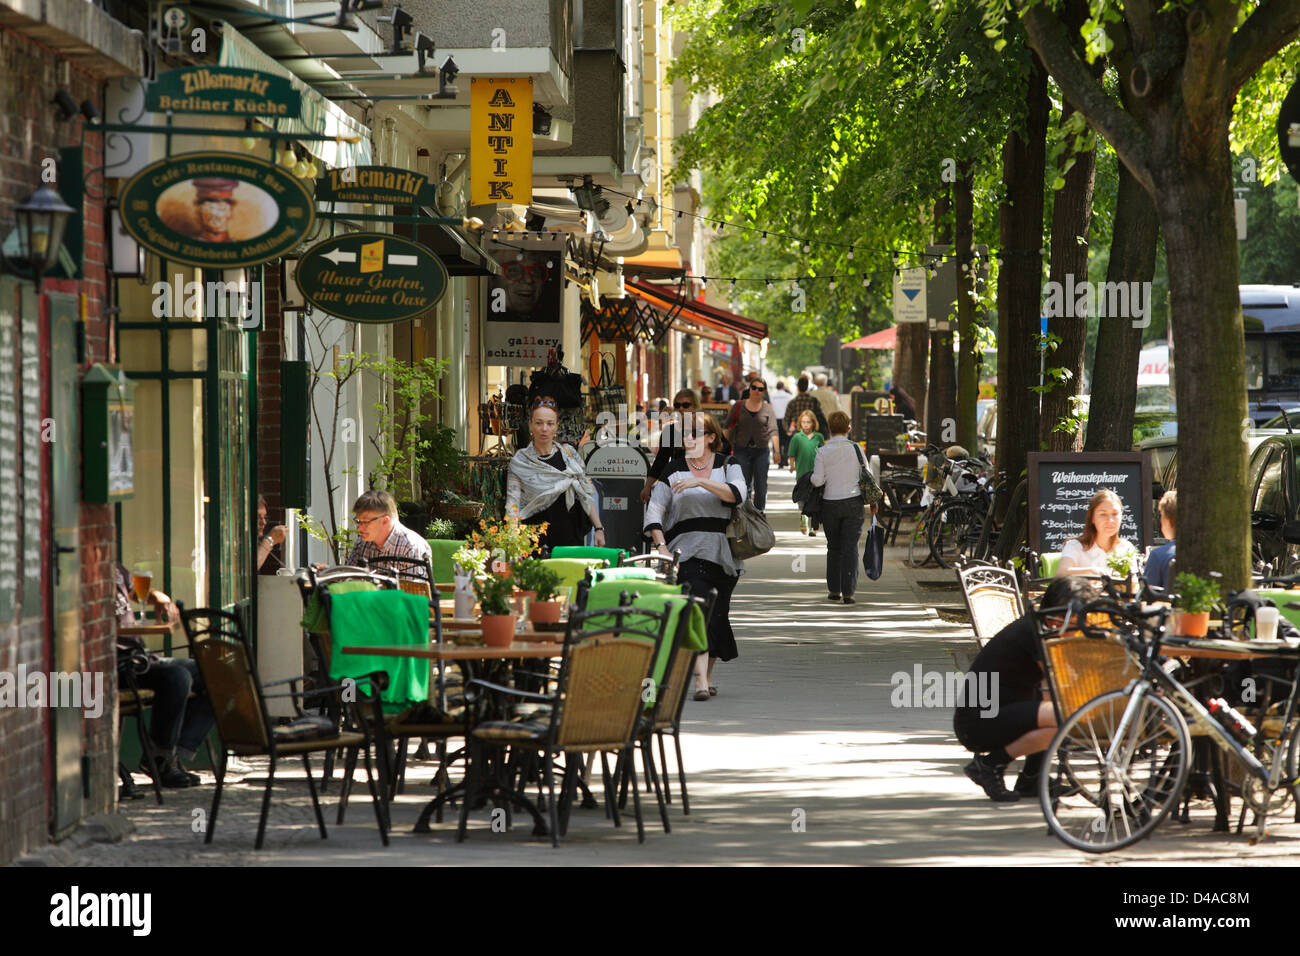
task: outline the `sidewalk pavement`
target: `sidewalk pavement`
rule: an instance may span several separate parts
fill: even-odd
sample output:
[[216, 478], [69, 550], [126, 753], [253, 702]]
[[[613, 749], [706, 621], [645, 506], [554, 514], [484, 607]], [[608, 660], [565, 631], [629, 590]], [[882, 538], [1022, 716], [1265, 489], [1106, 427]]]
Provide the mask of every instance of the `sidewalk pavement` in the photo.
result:
[[213, 845], [204, 846], [202, 830], [213, 792], [210, 774], [199, 788], [166, 792], [162, 808], [151, 798], [122, 805], [137, 832], [118, 844], [97, 844], [74, 851], [77, 865], [588, 865], [595, 864], [1190, 865], [1294, 865], [1300, 858], [1300, 831], [1289, 808], [1276, 817], [1265, 843], [1250, 848], [1246, 836], [1212, 833], [1209, 803], [1194, 803], [1190, 825], [1166, 820], [1152, 837], [1127, 850], [1096, 857], [1071, 850], [1049, 835], [1036, 800], [994, 805], [961, 772], [969, 757], [951, 733], [951, 711], [943, 708], [897, 708], [891, 705], [892, 675], [964, 667], [977, 650], [969, 627], [934, 609], [962, 606], [951, 572], [904, 569], [905, 544], [886, 550], [886, 571], [877, 583], [861, 578], [856, 606], [826, 602], [824, 538], [800, 535], [787, 472], [773, 472], [767, 511], [778, 537], [775, 550], [749, 562], [731, 605], [741, 656], [716, 668], [717, 698], [687, 703], [683, 740], [692, 812], [683, 817], [673, 773], [672, 834], [663, 834], [652, 798], [643, 794], [648, 839], [638, 846], [630, 818], [617, 831], [599, 810], [576, 810], [559, 850], [532, 836], [529, 820], [518, 815], [510, 832], [492, 833], [487, 810], [473, 814], [467, 842], [456, 844], [453, 812], [430, 834], [414, 834], [411, 828], [429, 794], [427, 770], [415, 764], [393, 809], [392, 846], [381, 848], [364, 782], [355, 787], [345, 826], [334, 826], [337, 782], [325, 798], [328, 841], [317, 834], [300, 764], [284, 761], [273, 800], [265, 850], [252, 851], [266, 761], [246, 763], [242, 782], [229, 776]]

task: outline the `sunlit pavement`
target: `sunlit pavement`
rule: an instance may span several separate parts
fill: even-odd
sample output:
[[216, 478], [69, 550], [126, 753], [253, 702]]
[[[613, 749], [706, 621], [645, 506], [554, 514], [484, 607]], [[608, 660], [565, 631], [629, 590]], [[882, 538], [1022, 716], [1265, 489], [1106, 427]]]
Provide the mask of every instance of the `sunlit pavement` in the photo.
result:
[[381, 848], [364, 782], [358, 781], [344, 826], [334, 826], [337, 783], [324, 798], [329, 840], [319, 839], [299, 763], [283, 762], [286, 786], [276, 788], [265, 850], [252, 851], [265, 764], [250, 762], [247, 782], [228, 785], [212, 846], [203, 846], [202, 821], [211, 801], [212, 785], [167, 793], [163, 808], [148, 799], [122, 805], [138, 832], [119, 845], [96, 845], [77, 853], [80, 864], [327, 865], [846, 864], [940, 865], [1293, 864], [1300, 860], [1300, 828], [1290, 807], [1279, 815], [1264, 843], [1251, 848], [1245, 835], [1213, 833], [1209, 804], [1193, 804], [1193, 820], [1186, 825], [1166, 820], [1154, 836], [1126, 851], [1097, 856], [1075, 852], [1049, 836], [1036, 800], [1001, 806], [988, 801], [960, 771], [969, 756], [952, 737], [949, 709], [891, 707], [891, 674], [951, 669], [969, 661], [974, 645], [967, 626], [945, 623], [930, 605], [960, 606], [958, 592], [915, 587], [915, 579], [943, 582], [950, 574], [906, 571], [899, 562], [907, 548], [889, 549], [884, 577], [873, 583], [862, 577], [855, 607], [826, 602], [824, 537], [802, 537], [789, 497], [792, 480], [785, 472], [773, 475], [768, 514], [779, 535], [775, 550], [749, 562], [732, 604], [741, 657], [716, 669], [719, 695], [707, 702], [688, 701], [683, 739], [692, 813], [683, 816], [673, 774], [672, 834], [663, 833], [652, 797], [642, 793], [648, 838], [639, 846], [630, 816], [617, 831], [600, 810], [577, 810], [559, 850], [533, 836], [526, 816], [507, 832], [492, 832], [487, 810], [472, 815], [468, 841], [455, 843], [453, 812], [428, 835], [411, 832], [429, 793], [428, 771], [417, 764], [394, 808], [392, 846]]

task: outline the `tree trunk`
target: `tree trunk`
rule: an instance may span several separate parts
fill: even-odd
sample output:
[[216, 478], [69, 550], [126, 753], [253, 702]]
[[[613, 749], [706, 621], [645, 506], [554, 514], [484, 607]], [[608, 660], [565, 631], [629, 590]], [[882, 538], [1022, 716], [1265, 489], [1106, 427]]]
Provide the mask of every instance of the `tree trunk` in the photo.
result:
[[[1169, 266], [1171, 321], [1178, 349], [1177, 402], [1186, 426], [1192, 418], [1196, 426], [1179, 429], [1179, 570], [1205, 575], [1213, 571], [1223, 574], [1222, 586], [1236, 590], [1250, 585], [1250, 505], [1246, 483], [1246, 404], [1243, 319], [1239, 301], [1237, 245], [1232, 188], [1232, 165], [1228, 142], [1228, 117], [1226, 109], [1215, 129], [1200, 136], [1186, 128], [1166, 139], [1169, 160], [1151, 163], [1157, 205]], [[1177, 140], [1210, 139], [1209, 144]]]
[[[950, 321], [940, 316], [937, 328], [930, 332], [930, 353], [929, 386], [925, 408], [925, 428], [929, 441], [944, 446], [956, 441], [956, 373], [953, 352], [954, 337]], [[942, 195], [935, 204], [934, 215], [935, 234], [934, 245], [947, 245], [952, 243], [952, 227], [948, 217], [953, 203], [948, 195]]]
[[[1128, 289], [1128, 315], [1106, 315], [1100, 321], [1094, 361], [1085, 451], [1125, 451], [1131, 448], [1136, 395], [1136, 374], [1144, 329], [1150, 322], [1151, 288], [1157, 249], [1158, 221], [1151, 197], [1124, 164], [1120, 163], [1113, 234], [1106, 280], [1108, 284], [1124, 283]], [[1134, 291], [1141, 296], [1136, 302]]]
[[975, 326], [974, 279], [977, 271], [973, 253], [973, 172], [970, 162], [962, 162], [954, 190], [954, 251], [956, 263], [958, 354], [956, 408], [957, 442], [974, 454], [978, 451], [976, 443], [976, 405], [978, 394], [979, 358], [974, 334]]
[[[1066, 369], [1065, 379], [1056, 383], [1050, 374], [1045, 377], [1045, 384], [1052, 387], [1043, 394], [1039, 439], [1049, 451], [1073, 451], [1078, 449], [1078, 435], [1057, 429], [1058, 424], [1073, 413], [1072, 397], [1081, 393], [1088, 315], [1076, 311], [1077, 291], [1088, 288], [1088, 234], [1090, 225], [1095, 176], [1095, 147], [1077, 155], [1074, 165], [1064, 176], [1065, 184], [1055, 195], [1052, 218], [1050, 282], [1061, 292], [1059, 315], [1048, 312], [1048, 333], [1061, 339], [1056, 349], [1046, 354], [1046, 369]], [[1067, 102], [1062, 111], [1062, 126], [1075, 110]]]
[[1039, 327], [1042, 264], [1043, 188], [1046, 158], [1046, 133], [1049, 115], [1046, 72], [1035, 54], [1026, 87], [1025, 132], [1011, 131], [1003, 147], [1003, 181], [1005, 196], [1000, 211], [1000, 243], [1004, 252], [998, 270], [997, 305], [998, 316], [997, 469], [1007, 471], [1013, 484], [1026, 467], [1027, 453], [1038, 449], [1038, 400], [1031, 388], [1038, 384], [1039, 355], [1036, 343]]
[[918, 414], [923, 418], [927, 394], [928, 332], [925, 323], [903, 323], [897, 325], [897, 336], [892, 377], [892, 382], [911, 396], [916, 404]]

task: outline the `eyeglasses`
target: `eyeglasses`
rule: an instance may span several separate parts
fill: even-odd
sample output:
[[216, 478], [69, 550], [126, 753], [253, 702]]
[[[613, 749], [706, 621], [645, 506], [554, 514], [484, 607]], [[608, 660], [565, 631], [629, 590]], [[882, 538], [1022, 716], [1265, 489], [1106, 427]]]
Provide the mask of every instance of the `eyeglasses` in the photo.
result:
[[533, 411], [539, 408], [549, 408], [558, 412], [558, 407], [556, 401], [551, 398], [537, 398], [532, 404]]
[[526, 276], [538, 282], [545, 282], [549, 275], [549, 267], [544, 264], [528, 264], [517, 261], [510, 261], [502, 265], [503, 274], [508, 281], [517, 282], [523, 280]]
[[385, 515], [379, 515], [374, 517], [366, 519], [356, 519], [356, 525], [358, 529], [365, 527], [369, 524], [389, 516]]
[[673, 408], [680, 410], [688, 410], [694, 408], [694, 404], [690, 402], [674, 402]]
[[766, 391], [766, 386], [760, 385], [751, 385], [750, 387], [752, 391]]

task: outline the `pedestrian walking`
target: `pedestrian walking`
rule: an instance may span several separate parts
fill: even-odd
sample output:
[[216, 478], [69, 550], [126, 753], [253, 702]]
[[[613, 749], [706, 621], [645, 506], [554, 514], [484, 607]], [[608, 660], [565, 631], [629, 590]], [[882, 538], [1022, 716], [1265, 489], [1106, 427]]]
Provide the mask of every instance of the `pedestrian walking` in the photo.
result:
[[684, 455], [684, 448], [681, 438], [680, 419], [684, 416], [698, 410], [700, 403], [695, 391], [686, 387], [678, 391], [673, 398], [671, 416], [662, 418], [663, 426], [659, 436], [658, 447], [639, 498], [644, 505], [649, 502], [654, 483], [664, 474], [672, 462], [681, 459]]
[[521, 519], [524, 524], [548, 523], [540, 543], [543, 548], [583, 545], [589, 527], [595, 529], [594, 546], [603, 547], [605, 542], [604, 532], [595, 502], [595, 488], [585, 472], [575, 449], [571, 446], [554, 442], [559, 419], [555, 398], [540, 396], [532, 401], [529, 424], [532, 441], [511, 458], [507, 480], [506, 517]]
[[817, 418], [818, 430], [825, 438], [829, 437], [829, 432], [824, 414], [814, 395], [809, 393], [810, 382], [807, 376], [801, 376], [796, 382], [797, 394], [787, 405], [785, 414], [782, 419], [784, 430], [791, 435], [797, 430], [797, 423], [799, 415], [805, 410], [812, 410]]
[[781, 461], [785, 461], [788, 455], [788, 448], [791, 434], [783, 425], [788, 406], [794, 395], [786, 389], [784, 381], [778, 380], [768, 397], [778, 420], [783, 426], [779, 428], [780, 450]]
[[827, 545], [826, 577], [829, 602], [854, 604], [858, 564], [857, 544], [864, 524], [864, 511], [876, 512], [876, 505], [867, 506], [859, 486], [860, 469], [864, 461], [861, 449], [847, 438], [850, 425], [849, 415], [842, 411], [836, 411], [829, 416], [830, 440], [816, 452], [811, 482], [816, 487], [824, 487], [821, 523], [825, 529]]
[[744, 472], [746, 484], [753, 487], [754, 505], [760, 512], [765, 512], [768, 482], [769, 463], [779, 465], [781, 461], [778, 434], [779, 429], [777, 417], [766, 397], [767, 385], [760, 377], [752, 383], [745, 399], [737, 404], [734, 409], [735, 423], [731, 436], [735, 456]]
[[[816, 429], [816, 419], [812, 410], [804, 410], [799, 417], [799, 430], [791, 439], [788, 455], [788, 467], [795, 474], [796, 482], [813, 470], [817, 452], [825, 443], [825, 439]], [[811, 536], [817, 535], [807, 515], [801, 513], [801, 532]]]
[[709, 651], [696, 659], [694, 700], [707, 700], [718, 693], [713, 677], [715, 662], [734, 660], [739, 654], [729, 617], [731, 597], [744, 565], [733, 557], [726, 534], [733, 507], [746, 499], [746, 482], [740, 465], [722, 454], [722, 432], [716, 420], [706, 413], [687, 413], [683, 415], [684, 456], [671, 462], [665, 474], [656, 481], [645, 513], [644, 530], [652, 539], [657, 550], [664, 555], [679, 554], [678, 581], [696, 595], [706, 595], [711, 588], [718, 593], [707, 626]]

